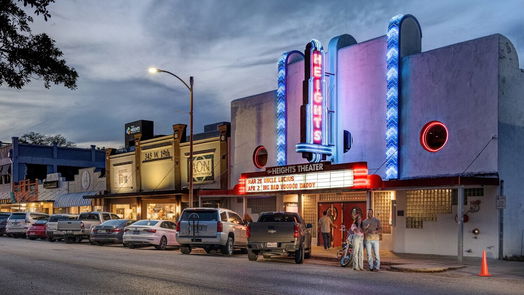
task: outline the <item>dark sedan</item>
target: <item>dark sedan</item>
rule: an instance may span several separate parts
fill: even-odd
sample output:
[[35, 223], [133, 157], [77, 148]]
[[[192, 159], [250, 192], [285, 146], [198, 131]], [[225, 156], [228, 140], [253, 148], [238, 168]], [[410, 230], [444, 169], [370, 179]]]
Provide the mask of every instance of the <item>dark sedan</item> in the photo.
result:
[[93, 244], [103, 245], [112, 243], [119, 244], [123, 243], [124, 228], [129, 225], [135, 222], [135, 220], [117, 219], [113, 219], [105, 222], [93, 228], [90, 235], [90, 242]]
[[10, 217], [11, 213], [0, 212], [0, 236], [2, 236], [6, 233], [6, 229], [7, 219]]

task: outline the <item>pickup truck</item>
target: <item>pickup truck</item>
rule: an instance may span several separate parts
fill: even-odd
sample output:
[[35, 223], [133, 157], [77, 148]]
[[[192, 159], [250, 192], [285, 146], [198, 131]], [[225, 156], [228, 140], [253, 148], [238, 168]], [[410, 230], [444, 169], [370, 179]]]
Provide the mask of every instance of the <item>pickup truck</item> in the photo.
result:
[[263, 212], [260, 216], [257, 222], [251, 223], [247, 226], [248, 248], [248, 259], [255, 262], [261, 253], [265, 259], [275, 255], [284, 255], [294, 257], [295, 263], [299, 264], [303, 263], [304, 259], [311, 257], [311, 224], [305, 224], [303, 220], [297, 213], [285, 212]]
[[86, 213], [82, 213], [79, 215], [77, 220], [68, 220], [58, 221], [57, 230], [58, 231], [63, 233], [64, 241], [67, 243], [77, 242], [78, 243], [85, 239], [89, 239], [92, 228], [106, 221], [114, 219], [121, 219], [115, 214], [104, 212], [88, 212]]

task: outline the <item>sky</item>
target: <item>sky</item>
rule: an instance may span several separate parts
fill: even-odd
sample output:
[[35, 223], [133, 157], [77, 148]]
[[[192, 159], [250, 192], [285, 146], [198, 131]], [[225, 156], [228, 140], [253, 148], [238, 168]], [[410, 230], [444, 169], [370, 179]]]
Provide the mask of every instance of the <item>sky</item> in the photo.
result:
[[424, 51], [500, 32], [512, 41], [520, 56], [520, 67], [524, 69], [524, 0], [489, 1], [477, 0], [448, 0], [432, 1], [412, 0], [396, 1], [325, 0], [319, 1], [289, 0], [69, 0], [58, 0], [50, 8], [52, 17], [46, 22], [36, 16], [32, 28], [34, 33], [45, 32], [52, 37], [63, 52], [67, 63], [75, 68], [79, 75], [77, 90], [70, 90], [60, 85], [45, 89], [41, 81], [35, 80], [21, 90], [0, 86], [0, 141], [9, 142], [11, 138], [32, 131], [50, 135], [61, 134], [79, 146], [120, 147], [124, 146], [124, 123], [142, 119], [155, 121], [155, 134], [169, 134], [173, 123], [188, 123], [189, 91], [175, 78], [166, 74], [150, 75], [146, 69], [152, 66], [171, 71], [187, 81], [191, 75], [195, 77], [195, 133], [201, 132], [205, 124], [230, 120], [230, 104], [232, 100], [276, 89], [277, 61], [283, 51], [302, 50], [313, 37], [326, 45], [332, 37], [345, 33], [352, 35], [359, 43], [385, 34], [389, 19], [399, 13], [414, 15], [420, 21], [423, 36], [422, 47]]

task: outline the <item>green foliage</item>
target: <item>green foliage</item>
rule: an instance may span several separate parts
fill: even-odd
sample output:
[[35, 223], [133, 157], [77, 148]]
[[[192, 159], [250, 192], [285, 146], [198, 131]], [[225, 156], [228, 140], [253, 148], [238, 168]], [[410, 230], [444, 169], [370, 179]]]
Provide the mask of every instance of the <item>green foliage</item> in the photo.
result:
[[45, 88], [50, 88], [51, 83], [62, 84], [69, 89], [76, 89], [76, 82], [78, 75], [74, 68], [68, 66], [62, 56], [62, 51], [55, 46], [55, 41], [45, 33], [32, 35], [30, 25], [33, 21], [33, 17], [27, 14], [24, 8], [31, 8], [36, 16], [42, 16], [46, 22], [51, 16], [47, 7], [55, 0], [0, 0], [0, 86], [6, 84], [10, 87], [20, 89], [33, 79], [43, 79]]
[[43, 145], [48, 145], [52, 146], [53, 145], [69, 147], [75, 147], [75, 144], [73, 142], [69, 141], [63, 136], [59, 134], [58, 135], [50, 136], [45, 135], [35, 132], [30, 132], [23, 135], [18, 139], [20, 143], [32, 144]]

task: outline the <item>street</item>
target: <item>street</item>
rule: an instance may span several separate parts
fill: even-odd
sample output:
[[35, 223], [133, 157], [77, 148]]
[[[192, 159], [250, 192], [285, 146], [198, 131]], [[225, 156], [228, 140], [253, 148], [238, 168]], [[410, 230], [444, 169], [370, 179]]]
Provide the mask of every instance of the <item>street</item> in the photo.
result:
[[505, 280], [494, 278], [481, 278], [458, 272], [452, 272], [433, 274], [421, 274], [383, 271], [378, 273], [354, 271], [348, 268], [341, 268], [325, 261], [309, 260], [303, 265], [296, 265], [290, 260], [281, 259], [268, 261], [249, 262], [245, 254], [238, 254], [232, 257], [201, 254], [182, 255], [177, 250], [158, 251], [153, 248], [129, 249], [118, 246], [92, 246], [87, 243], [77, 244], [65, 244], [60, 242], [34, 241], [1, 237], [0, 242], [0, 286], [3, 294], [199, 294], [521, 294], [524, 283], [520, 280]]

